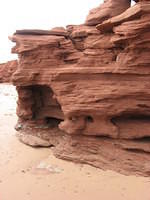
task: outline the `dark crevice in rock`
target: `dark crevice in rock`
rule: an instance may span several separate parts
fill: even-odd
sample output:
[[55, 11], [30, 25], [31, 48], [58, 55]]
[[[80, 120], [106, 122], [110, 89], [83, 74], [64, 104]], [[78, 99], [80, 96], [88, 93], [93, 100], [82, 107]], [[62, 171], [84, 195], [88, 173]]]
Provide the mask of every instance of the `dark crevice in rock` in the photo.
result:
[[85, 119], [86, 122], [89, 123], [93, 123], [94, 121], [93, 117], [89, 116], [86, 116]]
[[45, 117], [45, 119], [44, 120], [46, 125], [51, 128], [56, 127], [60, 126], [58, 125], [64, 120], [56, 118], [52, 117]]
[[150, 155], [150, 152], [148, 152], [142, 149], [130, 148], [132, 149], [128, 148], [123, 148], [126, 150], [130, 152], [130, 153], [141, 154], [145, 154], [145, 153], [149, 155]]

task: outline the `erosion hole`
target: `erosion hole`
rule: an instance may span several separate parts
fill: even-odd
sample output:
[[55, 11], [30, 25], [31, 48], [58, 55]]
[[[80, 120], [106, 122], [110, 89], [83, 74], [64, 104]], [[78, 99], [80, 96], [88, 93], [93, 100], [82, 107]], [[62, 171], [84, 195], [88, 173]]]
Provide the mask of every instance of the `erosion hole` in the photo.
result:
[[94, 121], [92, 117], [90, 116], [86, 116], [85, 121], [89, 123], [93, 123]]
[[58, 125], [64, 120], [60, 119], [59, 119], [51, 117], [46, 117], [45, 120], [46, 125], [48, 125], [50, 127], [58, 127]]

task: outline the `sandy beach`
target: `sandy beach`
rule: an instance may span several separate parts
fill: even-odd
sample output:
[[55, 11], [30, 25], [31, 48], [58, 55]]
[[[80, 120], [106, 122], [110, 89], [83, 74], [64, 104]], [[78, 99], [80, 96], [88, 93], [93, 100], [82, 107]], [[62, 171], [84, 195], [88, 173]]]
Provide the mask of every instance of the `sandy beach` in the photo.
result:
[[110, 200], [108, 199], [117, 200], [150, 200], [150, 178], [131, 176], [125, 176], [112, 171], [103, 171], [87, 165], [80, 164], [76, 164], [58, 159], [53, 156], [50, 148], [33, 148], [25, 145], [18, 141], [15, 135], [16, 133], [14, 128], [17, 118], [15, 113], [17, 96], [14, 86], [4, 85], [0, 85], [0, 159], [0, 200], [73, 200]]

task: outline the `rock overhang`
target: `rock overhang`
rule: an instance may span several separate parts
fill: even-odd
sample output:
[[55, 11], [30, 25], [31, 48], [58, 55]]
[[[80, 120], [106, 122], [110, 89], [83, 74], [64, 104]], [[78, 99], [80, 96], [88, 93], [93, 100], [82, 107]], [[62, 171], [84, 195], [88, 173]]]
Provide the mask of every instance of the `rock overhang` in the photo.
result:
[[[142, 1], [131, 7], [130, 6], [130, 1], [120, 0], [116, 1], [108, 0], [101, 6], [90, 13], [84, 25], [69, 26], [65, 29], [59, 27], [52, 30], [18, 30], [10, 39], [17, 45], [11, 50], [19, 55], [18, 66], [12, 77], [13, 84], [17, 86], [17, 90], [19, 95], [17, 112], [22, 129], [19, 131], [25, 134], [30, 133], [29, 129], [36, 130], [39, 126], [39, 136], [43, 137], [41, 133], [45, 130], [48, 140], [56, 145], [58, 139], [63, 144], [56, 148], [57, 156], [60, 156], [60, 149], [66, 144], [66, 150], [63, 152], [68, 159], [72, 158], [67, 149], [72, 148], [68, 143], [74, 143], [78, 146], [91, 148], [83, 142], [86, 140], [97, 149], [96, 153], [99, 157], [100, 151], [98, 145], [104, 143], [109, 143], [107, 147], [103, 147], [104, 152], [112, 148], [115, 152], [115, 140], [117, 144], [118, 154], [123, 156], [124, 158], [129, 157], [134, 158], [133, 154], [128, 153], [134, 149], [149, 152], [148, 144], [148, 140], [142, 144], [134, 140], [150, 136], [150, 106], [149, 99], [150, 95], [149, 88], [150, 73], [149, 66], [150, 62], [149, 55], [149, 43], [150, 39], [149, 30], [149, 17], [150, 5], [148, 1]], [[111, 158], [108, 156], [106, 160], [108, 168], [111, 168]], [[97, 159], [92, 165], [102, 167], [102, 163]], [[138, 172], [141, 173], [139, 168], [141, 155], [137, 155], [138, 168]], [[67, 138], [67, 143], [60, 139], [60, 135]], [[87, 158], [83, 161], [91, 164], [91, 160]], [[122, 169], [131, 168], [127, 163]], [[74, 151], [73, 157], [76, 158], [76, 150], [72, 150]], [[82, 160], [80, 156], [77, 160]], [[53, 136], [52, 131], [56, 132]], [[121, 163], [126, 162], [122, 159]], [[80, 152], [84, 156], [84, 153]], [[115, 157], [117, 163], [117, 158]]]

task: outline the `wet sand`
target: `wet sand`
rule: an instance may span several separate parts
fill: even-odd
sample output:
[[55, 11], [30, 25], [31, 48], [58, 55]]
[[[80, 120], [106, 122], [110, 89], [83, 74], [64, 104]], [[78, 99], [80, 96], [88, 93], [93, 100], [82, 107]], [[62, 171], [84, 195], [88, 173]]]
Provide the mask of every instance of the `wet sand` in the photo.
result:
[[15, 114], [16, 100], [17, 99], [14, 87], [7, 85], [0, 85], [0, 200], [73, 200], [110, 200], [108, 199], [117, 200], [150, 200], [150, 178], [130, 176], [125, 176], [112, 171], [103, 171], [87, 165], [77, 164], [57, 159], [52, 154], [51, 150], [48, 148], [33, 148], [20, 143], [15, 136], [14, 126], [17, 120], [17, 118]]

